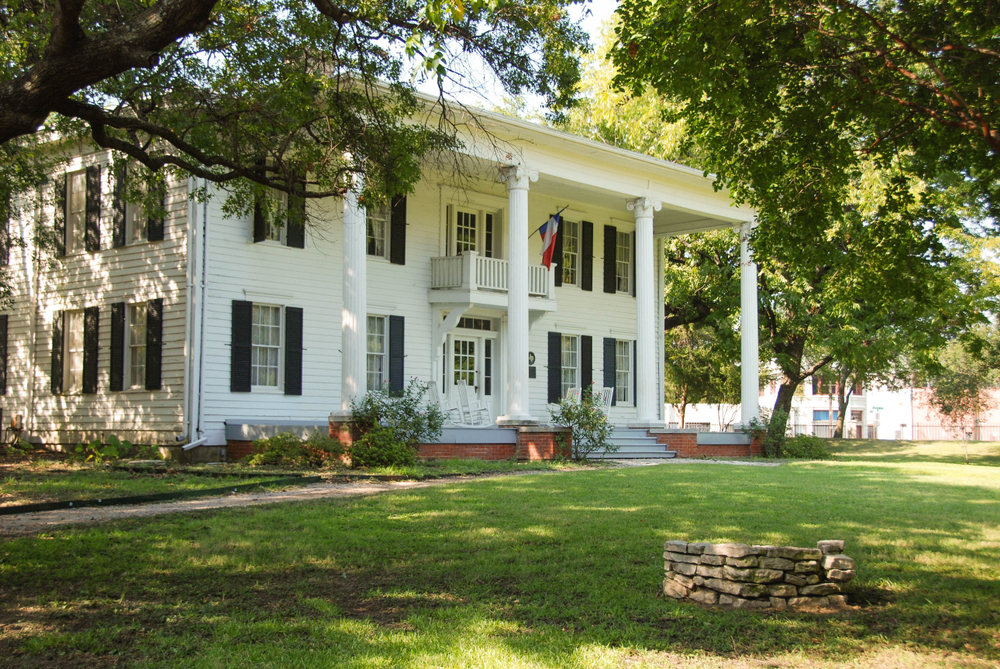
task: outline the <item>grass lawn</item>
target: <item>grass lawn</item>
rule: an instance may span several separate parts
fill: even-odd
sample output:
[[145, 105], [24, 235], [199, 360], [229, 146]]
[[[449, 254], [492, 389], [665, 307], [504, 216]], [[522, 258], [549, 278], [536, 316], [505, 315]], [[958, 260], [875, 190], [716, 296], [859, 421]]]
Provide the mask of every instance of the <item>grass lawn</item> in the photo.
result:
[[[830, 444], [833, 455], [836, 459], [870, 462], [911, 462], [916, 460], [943, 463], [965, 464], [965, 456], [964, 443], [960, 441], [924, 441], [920, 442], [896, 441], [832, 440]], [[972, 441], [968, 443], [969, 464], [1000, 466], [1000, 442]]]
[[[918, 460], [860, 462], [855, 459], [792, 463], [777, 467], [679, 464], [481, 479], [369, 497], [132, 520], [86, 529], [69, 529], [0, 543], [0, 663], [10, 667], [109, 666], [168, 667], [510, 667], [539, 669], [553, 667], [996, 667], [1000, 659], [1000, 469]], [[850, 597], [858, 608], [838, 614], [759, 613], [705, 609], [660, 597], [663, 541], [673, 539], [812, 545], [819, 539], [842, 538], [860, 567]]]

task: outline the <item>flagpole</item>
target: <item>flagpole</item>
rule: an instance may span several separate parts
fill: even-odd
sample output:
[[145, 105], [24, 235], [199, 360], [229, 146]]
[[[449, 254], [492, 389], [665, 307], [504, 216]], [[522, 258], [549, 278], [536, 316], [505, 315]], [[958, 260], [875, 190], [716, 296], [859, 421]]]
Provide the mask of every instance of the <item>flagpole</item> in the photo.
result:
[[[566, 206], [565, 206], [557, 212], [554, 216], [557, 217], [561, 215], [561, 213], [567, 209], [569, 205], [568, 205]], [[534, 230], [530, 235], [529, 233], [529, 239], [535, 234], [539, 232], [540, 228]]]

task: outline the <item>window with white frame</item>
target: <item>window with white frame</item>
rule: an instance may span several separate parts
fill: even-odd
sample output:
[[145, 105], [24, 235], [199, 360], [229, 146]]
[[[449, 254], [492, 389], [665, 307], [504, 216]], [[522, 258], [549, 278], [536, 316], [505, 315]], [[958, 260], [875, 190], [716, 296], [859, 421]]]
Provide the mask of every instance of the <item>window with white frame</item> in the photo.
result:
[[128, 244], [132, 244], [147, 241], [147, 226], [148, 218], [141, 203], [134, 203], [130, 202], [126, 204], [126, 236]]
[[562, 335], [561, 356], [561, 397], [566, 397], [568, 390], [580, 387], [580, 337], [572, 335]]
[[128, 388], [133, 389], [145, 388], [146, 377], [147, 303], [129, 304], [127, 317], [128, 341], [127, 351], [128, 361]]
[[480, 256], [488, 258], [502, 258], [501, 211], [482, 209], [466, 206], [448, 205], [448, 223], [446, 233], [446, 252], [451, 255], [459, 255], [468, 250], [477, 252]]
[[455, 235], [456, 245], [456, 256], [467, 250], [478, 251], [477, 239], [478, 227], [478, 218], [477, 214], [469, 211], [461, 210], [456, 210], [456, 217]]
[[380, 390], [388, 383], [388, 353], [386, 320], [385, 316], [367, 316], [367, 390]]
[[252, 344], [251, 367], [251, 386], [277, 388], [279, 384], [280, 372], [281, 326], [282, 309], [278, 306], [252, 304]]
[[71, 172], [67, 177], [66, 186], [67, 190], [66, 197], [66, 253], [73, 253], [84, 249], [86, 209], [86, 171]]
[[578, 285], [579, 271], [580, 227], [578, 222], [562, 220], [559, 232], [563, 236], [562, 281], [564, 285]]
[[391, 211], [388, 206], [366, 208], [366, 255], [386, 258], [388, 249], [388, 237], [390, 226]]
[[287, 226], [288, 197], [287, 193], [270, 190], [268, 196], [270, 203], [270, 209], [265, 215], [264, 226], [265, 240], [281, 243], [285, 242], [285, 233]]
[[630, 233], [617, 231], [616, 254], [616, 284], [618, 292], [630, 293], [631, 284], [632, 244], [632, 238]]
[[616, 404], [633, 404], [632, 391], [632, 355], [633, 345], [631, 341], [625, 340], [617, 340], [615, 348], [615, 377], [616, 388], [615, 392]]
[[82, 310], [65, 312], [64, 329], [64, 379], [63, 392], [69, 394], [82, 392], [82, 380], [84, 349], [84, 314]]

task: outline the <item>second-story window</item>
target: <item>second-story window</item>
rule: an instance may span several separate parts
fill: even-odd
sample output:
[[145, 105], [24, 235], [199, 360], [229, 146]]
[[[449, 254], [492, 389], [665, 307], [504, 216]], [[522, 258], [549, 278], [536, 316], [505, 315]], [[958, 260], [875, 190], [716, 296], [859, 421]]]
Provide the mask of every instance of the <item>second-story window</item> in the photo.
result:
[[631, 277], [632, 249], [632, 239], [630, 233], [617, 231], [616, 256], [616, 280], [617, 292], [630, 293]]
[[86, 212], [86, 171], [78, 171], [68, 175], [66, 182], [67, 186], [66, 201], [66, 252], [71, 253], [82, 251], [84, 247]]
[[128, 316], [128, 387], [134, 389], [145, 388], [146, 380], [147, 303], [143, 302], [129, 305]]
[[563, 285], [578, 285], [579, 276], [580, 227], [578, 222], [563, 220], [559, 231], [563, 236], [563, 256], [562, 279]]
[[388, 240], [388, 235], [390, 227], [390, 211], [388, 207], [374, 207], [366, 209], [366, 255], [386, 258], [389, 247]]

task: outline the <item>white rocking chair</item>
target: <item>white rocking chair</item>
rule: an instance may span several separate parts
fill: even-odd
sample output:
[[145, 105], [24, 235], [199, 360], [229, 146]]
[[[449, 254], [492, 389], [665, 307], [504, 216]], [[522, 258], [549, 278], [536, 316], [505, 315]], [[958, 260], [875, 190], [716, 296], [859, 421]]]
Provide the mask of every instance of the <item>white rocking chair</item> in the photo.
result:
[[463, 379], [458, 382], [459, 402], [459, 409], [469, 424], [474, 425], [484, 426], [492, 424], [492, 418], [490, 410], [488, 406], [478, 400], [470, 400], [469, 395], [467, 382]]
[[581, 390], [578, 388], [571, 388], [568, 389], [565, 397], [566, 401], [571, 402], [575, 404], [580, 404], [581, 400]]
[[604, 387], [600, 389], [599, 394], [595, 393], [594, 402], [597, 407], [608, 417], [614, 396], [614, 387]]
[[428, 382], [428, 387], [427, 398], [428, 404], [437, 404], [444, 415], [446, 424], [459, 424], [463, 422], [461, 412], [459, 407], [450, 403], [442, 401], [437, 387], [435, 382]]

